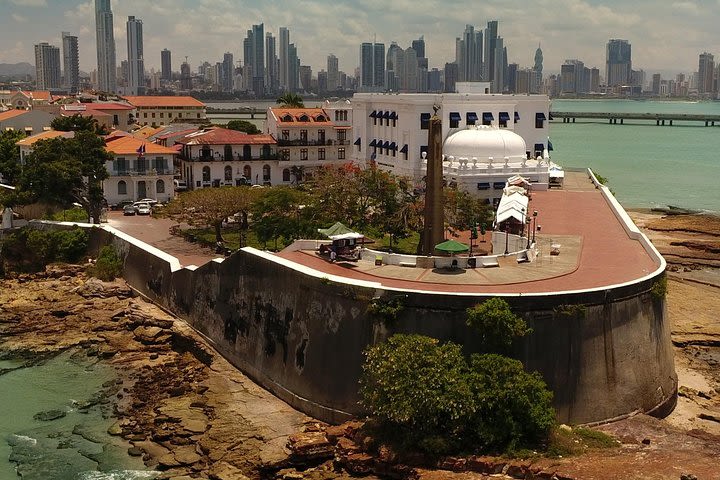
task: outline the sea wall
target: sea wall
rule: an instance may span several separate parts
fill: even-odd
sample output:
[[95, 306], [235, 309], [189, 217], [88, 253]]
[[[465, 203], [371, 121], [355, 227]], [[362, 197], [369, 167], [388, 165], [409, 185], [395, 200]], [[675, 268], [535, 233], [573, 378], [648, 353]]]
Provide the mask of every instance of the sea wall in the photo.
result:
[[[93, 227], [91, 237], [94, 248], [113, 243], [124, 259], [124, 275], [131, 287], [182, 318], [207, 337], [222, 354], [245, 373], [291, 405], [315, 417], [335, 423], [362, 412], [357, 391], [363, 357], [363, 350], [395, 333], [417, 333], [460, 343], [468, 354], [478, 350], [479, 336], [465, 324], [465, 310], [490, 296], [384, 289], [380, 284], [330, 276], [270, 254], [247, 247], [225, 259], [213, 261], [198, 268], [181, 268], [176, 259], [109, 227]], [[514, 355], [530, 369], [541, 373], [554, 393], [554, 402], [560, 422], [583, 423], [602, 421], [638, 411], [666, 413], [674, 406], [677, 386], [664, 296], [652, 291], [664, 274], [664, 262], [658, 253], [659, 269], [636, 281], [595, 290], [526, 295], [502, 295], [534, 330], [518, 345]], [[393, 322], [384, 322], [367, 311], [370, 301], [395, 300], [405, 307]], [[648, 241], [649, 253], [657, 253]]]

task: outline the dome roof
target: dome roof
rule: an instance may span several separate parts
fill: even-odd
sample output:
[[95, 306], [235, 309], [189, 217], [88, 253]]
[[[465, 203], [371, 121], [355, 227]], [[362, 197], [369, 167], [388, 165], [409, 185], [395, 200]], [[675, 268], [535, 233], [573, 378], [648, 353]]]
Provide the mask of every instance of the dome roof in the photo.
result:
[[467, 158], [476, 157], [480, 160], [487, 160], [489, 156], [499, 160], [505, 157], [513, 158], [526, 157], [526, 145], [524, 139], [519, 135], [510, 130], [484, 126], [479, 126], [458, 131], [448, 136], [443, 145], [443, 153], [444, 157]]

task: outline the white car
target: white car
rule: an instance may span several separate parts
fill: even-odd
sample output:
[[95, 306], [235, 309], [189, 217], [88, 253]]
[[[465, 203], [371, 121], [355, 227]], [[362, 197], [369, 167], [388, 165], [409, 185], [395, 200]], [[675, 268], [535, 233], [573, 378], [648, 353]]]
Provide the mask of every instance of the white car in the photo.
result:
[[150, 215], [151, 213], [151, 206], [147, 203], [140, 202], [136, 202], [135, 207], [136, 211], [138, 215]]
[[151, 207], [156, 205], [158, 202], [156, 199], [146, 198], [136, 201], [135, 203], [137, 204], [140, 203], [146, 203], [151, 206]]

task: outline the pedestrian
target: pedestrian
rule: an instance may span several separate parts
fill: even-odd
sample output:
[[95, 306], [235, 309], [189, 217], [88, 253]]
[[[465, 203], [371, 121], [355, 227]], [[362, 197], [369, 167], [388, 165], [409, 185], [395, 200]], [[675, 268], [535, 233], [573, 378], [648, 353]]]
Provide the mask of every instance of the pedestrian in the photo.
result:
[[334, 248], [331, 248], [330, 253], [330, 259], [331, 263], [336, 261], [336, 253]]

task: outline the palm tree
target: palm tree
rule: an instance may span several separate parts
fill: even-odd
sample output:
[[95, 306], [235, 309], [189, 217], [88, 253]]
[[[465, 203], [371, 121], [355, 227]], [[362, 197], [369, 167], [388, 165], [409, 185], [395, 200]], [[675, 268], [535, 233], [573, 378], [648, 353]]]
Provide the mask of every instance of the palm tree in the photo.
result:
[[304, 104], [302, 99], [299, 95], [292, 93], [285, 93], [277, 99], [276, 103], [285, 107], [294, 108], [304, 108]]

